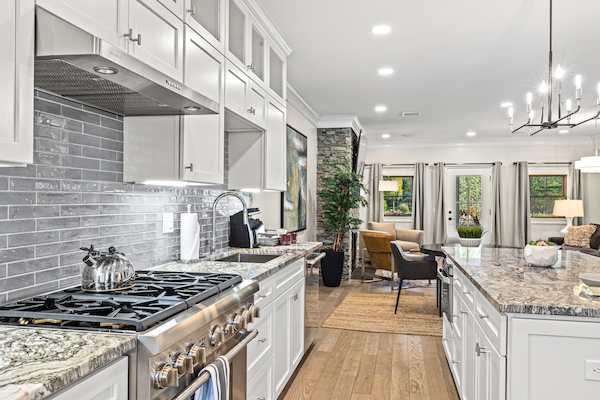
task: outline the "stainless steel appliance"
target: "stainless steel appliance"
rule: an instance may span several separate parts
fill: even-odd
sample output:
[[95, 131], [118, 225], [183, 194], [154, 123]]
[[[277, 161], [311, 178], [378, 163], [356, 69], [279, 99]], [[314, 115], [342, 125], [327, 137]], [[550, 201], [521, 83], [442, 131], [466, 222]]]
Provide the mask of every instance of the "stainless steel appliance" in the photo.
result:
[[121, 253], [117, 252], [113, 246], [109, 247], [108, 252], [101, 252], [94, 250], [93, 245], [88, 248], [80, 248], [89, 253], [83, 258], [82, 283], [82, 289], [98, 292], [127, 289], [132, 288], [134, 284], [135, 274], [133, 264]]
[[448, 257], [444, 258], [443, 257], [442, 266], [438, 268], [438, 276], [440, 280], [441, 284], [441, 310], [450, 323], [454, 322], [453, 321], [453, 292], [452, 288], [453, 270], [454, 266], [451, 260]]
[[246, 345], [258, 332], [247, 332], [248, 323], [259, 317], [259, 309], [253, 305], [254, 294], [258, 289], [258, 282], [242, 280], [240, 276], [231, 274], [182, 273], [157, 271], [136, 271], [134, 288], [106, 293], [93, 293], [78, 287], [18, 302], [0, 306], [0, 324], [107, 332], [117, 334], [136, 334], [138, 341], [137, 349], [129, 355], [129, 399], [134, 400], [157, 400], [186, 399], [187, 394], [195, 391], [208, 377], [197, 375], [202, 368], [220, 355], [228, 355], [231, 363], [231, 391], [233, 400], [244, 400], [246, 392]]
[[[64, 21], [38, 6], [36, 13], [36, 50], [34, 80], [34, 86], [87, 104], [125, 116], [201, 114], [217, 114], [219, 109], [218, 103], [198, 92], [140, 61], [128, 53], [89, 33]], [[126, 36], [137, 45], [142, 45], [143, 38], [139, 34], [134, 38], [129, 32]]]

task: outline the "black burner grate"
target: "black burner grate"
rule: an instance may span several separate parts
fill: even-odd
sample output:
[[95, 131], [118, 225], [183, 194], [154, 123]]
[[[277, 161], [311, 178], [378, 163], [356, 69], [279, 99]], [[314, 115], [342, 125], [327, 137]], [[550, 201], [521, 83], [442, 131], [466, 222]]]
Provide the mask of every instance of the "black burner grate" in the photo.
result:
[[28, 324], [49, 325], [70, 328], [116, 329], [142, 331], [156, 324], [241, 282], [241, 276], [232, 274], [184, 273], [158, 271], [137, 271], [134, 288], [119, 291], [99, 293], [84, 291], [79, 287], [6, 305], [0, 307], [0, 322], [14, 324]]

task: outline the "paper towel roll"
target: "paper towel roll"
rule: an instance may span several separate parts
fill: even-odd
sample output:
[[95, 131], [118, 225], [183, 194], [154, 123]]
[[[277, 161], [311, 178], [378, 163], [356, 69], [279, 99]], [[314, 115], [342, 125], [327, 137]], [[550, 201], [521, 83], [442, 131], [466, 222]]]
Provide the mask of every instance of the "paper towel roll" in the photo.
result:
[[199, 257], [199, 232], [200, 228], [198, 222], [198, 217], [197, 213], [181, 213], [181, 225], [180, 234], [181, 238], [180, 243], [180, 257], [182, 261], [197, 260]]

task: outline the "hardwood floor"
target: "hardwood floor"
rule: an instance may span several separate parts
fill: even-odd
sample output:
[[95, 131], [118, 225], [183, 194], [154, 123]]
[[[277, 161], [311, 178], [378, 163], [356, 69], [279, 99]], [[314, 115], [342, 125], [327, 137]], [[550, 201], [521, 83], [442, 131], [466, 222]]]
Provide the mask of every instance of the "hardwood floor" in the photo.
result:
[[[349, 293], [355, 292], [366, 293], [390, 293], [389, 282], [385, 286], [382, 282], [364, 283], [357, 281], [343, 281], [339, 288], [328, 288], [319, 283], [317, 273], [307, 284], [307, 291], [315, 291], [307, 295], [307, 301], [318, 301], [318, 308], [312, 308], [317, 314], [314, 319], [319, 328], [314, 329], [316, 337], [314, 343], [279, 398], [279, 400], [323, 400], [327, 399], [342, 400], [455, 400], [459, 399], [446, 359], [440, 337], [418, 336], [382, 333], [376, 333], [320, 328], [321, 324]], [[423, 296], [435, 296], [435, 288], [402, 289], [402, 295]]]

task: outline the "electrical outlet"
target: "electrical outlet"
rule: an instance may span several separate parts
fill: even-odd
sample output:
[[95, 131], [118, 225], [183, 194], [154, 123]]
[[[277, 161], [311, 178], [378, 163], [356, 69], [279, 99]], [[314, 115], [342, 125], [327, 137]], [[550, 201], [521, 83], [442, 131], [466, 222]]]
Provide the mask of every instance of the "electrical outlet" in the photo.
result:
[[588, 380], [595, 380], [600, 381], [600, 361], [590, 360], [585, 360], [585, 379]]
[[170, 233], [174, 232], [174, 214], [172, 213], [163, 213], [163, 233]]

